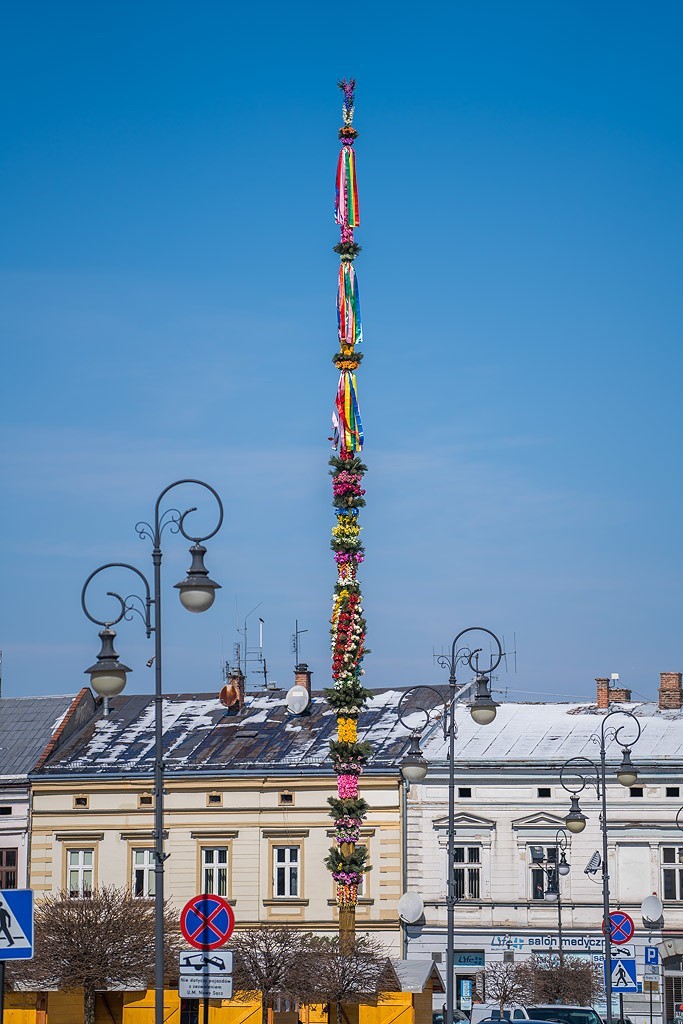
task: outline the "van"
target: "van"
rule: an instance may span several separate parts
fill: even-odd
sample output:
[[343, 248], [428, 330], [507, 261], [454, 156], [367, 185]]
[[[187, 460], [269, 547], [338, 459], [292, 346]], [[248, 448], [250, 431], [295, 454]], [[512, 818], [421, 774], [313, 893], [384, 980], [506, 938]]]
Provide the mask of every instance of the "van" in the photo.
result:
[[499, 1003], [490, 1003], [481, 1003], [473, 1005], [470, 1013], [470, 1024], [478, 1024], [485, 1019], [497, 1021], [528, 1020], [529, 1015], [526, 1009], [520, 1006], [516, 1006], [506, 1007], [501, 1011]]

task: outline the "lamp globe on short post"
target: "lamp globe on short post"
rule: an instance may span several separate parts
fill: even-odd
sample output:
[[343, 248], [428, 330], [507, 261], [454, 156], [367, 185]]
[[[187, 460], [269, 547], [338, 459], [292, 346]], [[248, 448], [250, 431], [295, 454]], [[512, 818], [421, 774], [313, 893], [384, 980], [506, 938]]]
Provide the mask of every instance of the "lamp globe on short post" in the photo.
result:
[[567, 827], [572, 834], [578, 834], [584, 831], [587, 819], [580, 808], [579, 799], [577, 795], [573, 794], [570, 799], [570, 809], [564, 820]]
[[617, 770], [617, 780], [623, 787], [630, 788], [635, 784], [638, 778], [638, 773], [631, 759], [631, 751], [629, 747], [622, 748], [622, 760]]
[[405, 779], [412, 783], [423, 781], [428, 772], [428, 763], [422, 754], [419, 742], [419, 734], [415, 733], [410, 737], [410, 746], [408, 751], [401, 763], [401, 772]]
[[116, 635], [115, 631], [106, 626], [98, 634], [102, 642], [101, 649], [97, 657], [97, 662], [83, 671], [90, 676], [91, 688], [99, 695], [103, 697], [111, 697], [120, 694], [125, 687], [127, 674], [132, 670], [118, 660], [118, 655], [114, 649], [113, 642]]
[[197, 541], [189, 550], [192, 557], [192, 562], [185, 579], [175, 585], [175, 588], [179, 590], [179, 598], [184, 608], [193, 613], [201, 613], [209, 609], [214, 602], [216, 589], [220, 589], [220, 585], [211, 579], [204, 564], [204, 558], [207, 548]]

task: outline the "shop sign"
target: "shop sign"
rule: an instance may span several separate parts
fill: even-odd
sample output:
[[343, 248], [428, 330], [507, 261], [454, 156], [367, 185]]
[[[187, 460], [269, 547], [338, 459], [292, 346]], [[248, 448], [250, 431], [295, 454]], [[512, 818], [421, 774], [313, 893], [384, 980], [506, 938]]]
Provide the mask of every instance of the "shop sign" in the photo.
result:
[[460, 951], [455, 953], [453, 962], [455, 967], [485, 967], [485, 955], [483, 951]]

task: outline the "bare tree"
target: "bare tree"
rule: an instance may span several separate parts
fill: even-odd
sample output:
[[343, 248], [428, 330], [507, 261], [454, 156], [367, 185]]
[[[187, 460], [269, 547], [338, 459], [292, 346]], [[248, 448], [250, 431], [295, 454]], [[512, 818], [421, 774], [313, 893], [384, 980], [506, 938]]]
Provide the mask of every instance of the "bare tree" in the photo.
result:
[[234, 974], [236, 990], [248, 996], [260, 996], [262, 1003], [262, 1022], [267, 1024], [269, 1013], [278, 997], [304, 1003], [309, 1000], [311, 986], [309, 973], [306, 966], [306, 956], [311, 940], [310, 933], [304, 933], [292, 928], [262, 926], [257, 928], [236, 931], [231, 938], [230, 946], [235, 956]]
[[556, 956], [544, 956], [535, 953], [530, 960], [526, 962], [531, 989], [531, 997], [534, 1003], [546, 1004], [553, 1003], [566, 1003], [584, 1005], [591, 1005], [604, 996], [603, 974], [599, 967], [591, 961], [565, 954], [560, 962]]
[[[35, 904], [35, 952], [33, 960], [13, 962], [8, 972], [8, 981], [14, 987], [30, 987], [38, 991], [57, 988], [64, 990], [82, 988], [84, 996], [84, 1024], [95, 1024], [96, 990], [115, 987], [145, 988], [154, 982], [154, 901], [132, 897], [126, 890], [106, 885], [85, 898], [72, 898], [67, 891], [46, 896]], [[169, 977], [176, 974], [180, 939], [175, 918], [166, 912], [165, 972]]]
[[507, 963], [498, 961], [492, 963], [477, 975], [478, 987], [484, 991], [487, 999], [498, 1002], [501, 1012], [506, 1006], [519, 1005], [525, 1003], [531, 995], [532, 989], [530, 974], [525, 962]]
[[344, 937], [336, 936], [332, 938], [314, 937], [310, 943], [310, 954], [308, 961], [310, 976], [309, 984], [310, 988], [309, 1001], [315, 1003], [329, 1003], [335, 1006], [337, 1024], [342, 1024], [342, 1004], [358, 1004], [376, 1000], [381, 991], [389, 991], [398, 989], [397, 979], [383, 946], [371, 937], [356, 936], [353, 951], [348, 951]]

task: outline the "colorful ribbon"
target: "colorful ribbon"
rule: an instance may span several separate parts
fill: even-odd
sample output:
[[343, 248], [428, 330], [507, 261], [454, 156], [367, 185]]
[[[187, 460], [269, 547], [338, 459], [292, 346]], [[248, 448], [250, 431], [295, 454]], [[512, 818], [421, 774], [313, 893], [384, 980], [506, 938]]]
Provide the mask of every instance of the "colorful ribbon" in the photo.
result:
[[340, 344], [351, 347], [362, 342], [362, 328], [358, 282], [352, 262], [346, 261], [340, 263], [338, 283], [337, 304], [338, 335]]
[[355, 161], [355, 153], [351, 145], [345, 144], [341, 149], [338, 161], [336, 179], [336, 197], [335, 220], [341, 226], [352, 228], [359, 226], [360, 218]]
[[357, 394], [357, 387], [355, 374], [350, 371], [344, 371], [340, 374], [335, 403], [337, 418], [335, 425], [339, 431], [339, 442], [342, 450], [353, 451], [361, 451], [363, 446], [364, 436]]

